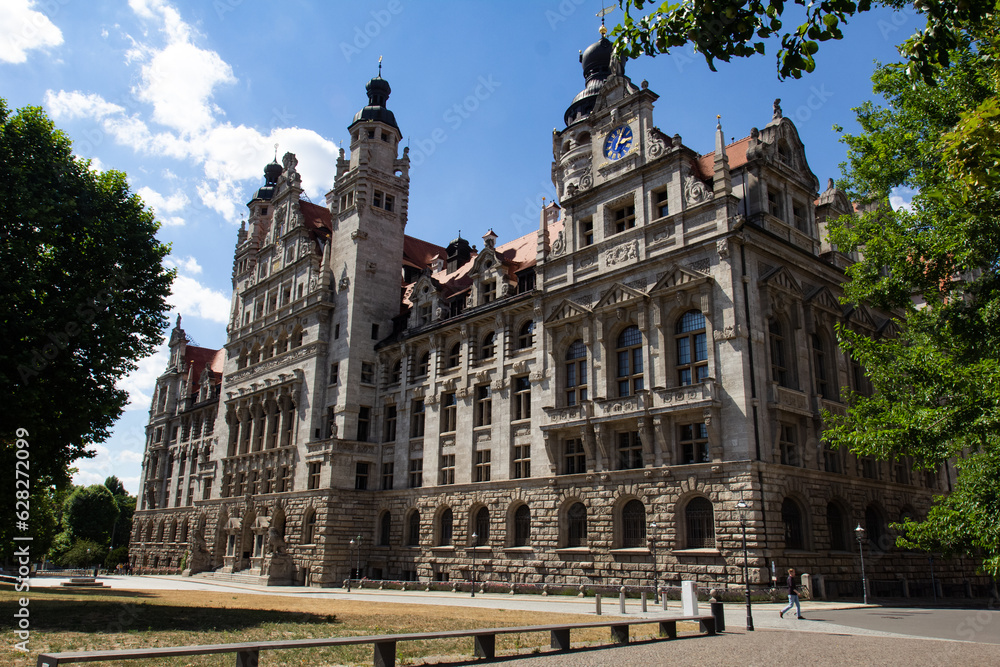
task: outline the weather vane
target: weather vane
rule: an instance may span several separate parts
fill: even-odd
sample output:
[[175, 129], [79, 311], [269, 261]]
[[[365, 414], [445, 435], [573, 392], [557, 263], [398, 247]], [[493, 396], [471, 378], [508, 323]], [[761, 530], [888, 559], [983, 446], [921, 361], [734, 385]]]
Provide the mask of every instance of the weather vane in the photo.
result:
[[614, 5], [609, 5], [611, 6], [604, 7], [595, 15], [601, 19], [601, 25], [600, 32], [603, 38], [607, 31], [605, 25], [605, 16], [611, 12], [614, 8]]
[[382, 56], [382, 55], [379, 56], [378, 65], [378, 76], [381, 77]]

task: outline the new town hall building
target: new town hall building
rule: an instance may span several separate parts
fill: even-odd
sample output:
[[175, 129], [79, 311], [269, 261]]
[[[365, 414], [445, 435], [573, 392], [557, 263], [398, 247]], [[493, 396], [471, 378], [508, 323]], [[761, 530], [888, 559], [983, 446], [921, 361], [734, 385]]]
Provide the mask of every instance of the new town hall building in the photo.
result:
[[888, 524], [927, 512], [933, 494], [949, 489], [949, 471], [915, 474], [907, 463], [864, 460], [824, 446], [822, 412], [843, 413], [850, 391], [870, 392], [861, 367], [837, 349], [835, 325], [891, 336], [895, 325], [886, 314], [839, 302], [843, 268], [852, 260], [825, 241], [826, 222], [854, 209], [832, 182], [821, 193], [794, 125], [775, 103], [746, 137], [728, 144], [717, 127], [714, 151], [702, 156], [653, 124], [655, 92], [628, 79], [604, 36], [581, 55], [585, 84], [552, 137], [552, 177], [560, 201], [541, 208], [537, 232], [506, 241], [487, 229], [475, 245], [460, 237], [443, 246], [406, 236], [410, 161], [388, 101], [390, 86], [380, 75], [367, 84], [368, 103], [350, 123], [350, 155], [342, 151], [324, 207], [304, 200], [294, 154], [265, 167], [265, 184], [253, 197], [235, 248], [232, 307], [225, 346], [218, 351], [189, 345], [179, 319], [170, 339], [170, 361], [154, 395], [131, 551], [132, 567], [237, 573], [261, 581], [334, 587], [347, 578], [467, 581], [474, 560], [480, 580], [515, 583], [637, 585], [693, 579], [707, 586], [740, 585], [743, 559], [738, 501], [745, 500], [751, 582], [770, 582], [772, 562], [847, 582], [860, 581], [855, 525], [865, 526], [874, 555], [870, 576], [912, 588], [929, 579], [926, 556], [896, 551]]

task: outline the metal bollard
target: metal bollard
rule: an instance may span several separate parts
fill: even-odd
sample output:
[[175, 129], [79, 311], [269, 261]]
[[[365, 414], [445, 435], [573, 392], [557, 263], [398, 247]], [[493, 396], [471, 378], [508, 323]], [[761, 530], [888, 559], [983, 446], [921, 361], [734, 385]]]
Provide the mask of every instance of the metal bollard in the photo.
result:
[[595, 595], [596, 615], [602, 615], [601, 606], [601, 596], [599, 593]]
[[647, 611], [647, 595], [644, 590], [641, 594], [641, 611], [646, 614]]
[[625, 598], [625, 593], [623, 589], [619, 595], [620, 611], [621, 615], [626, 613]]
[[661, 589], [661, 593], [662, 609], [667, 612], [668, 606], [667, 593], [666, 588]]
[[716, 632], [721, 632], [725, 631], [724, 606], [722, 602], [718, 602], [713, 599], [710, 603], [711, 615], [715, 618]]

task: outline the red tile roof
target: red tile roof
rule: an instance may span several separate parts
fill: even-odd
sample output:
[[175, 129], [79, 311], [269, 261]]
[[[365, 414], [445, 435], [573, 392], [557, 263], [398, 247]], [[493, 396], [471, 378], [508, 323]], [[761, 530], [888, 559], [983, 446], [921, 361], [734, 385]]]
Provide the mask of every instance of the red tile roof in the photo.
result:
[[[730, 169], [735, 169], [744, 165], [747, 163], [746, 153], [750, 142], [750, 137], [748, 136], [729, 144], [725, 147]], [[714, 150], [698, 157], [698, 167], [703, 177], [708, 178], [712, 176], [714, 172], [714, 159], [715, 154]]]
[[331, 213], [325, 206], [321, 206], [301, 199], [299, 201], [300, 209], [304, 218], [306, 228], [317, 233], [322, 236], [326, 237], [332, 229]]

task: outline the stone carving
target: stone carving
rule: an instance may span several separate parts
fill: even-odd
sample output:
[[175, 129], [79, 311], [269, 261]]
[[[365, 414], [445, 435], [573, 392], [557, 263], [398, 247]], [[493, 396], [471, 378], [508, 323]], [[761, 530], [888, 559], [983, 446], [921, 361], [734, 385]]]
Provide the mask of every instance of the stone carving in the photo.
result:
[[716, 341], [731, 340], [736, 338], [745, 337], [745, 334], [741, 325], [728, 325], [722, 329], [713, 331], [713, 339]]
[[593, 187], [593, 181], [592, 168], [589, 164], [580, 179], [579, 186], [580, 190], [585, 190]]
[[686, 204], [694, 205], [709, 201], [713, 199], [714, 193], [706, 187], [705, 183], [698, 179], [693, 175], [688, 174], [685, 179], [684, 192]]
[[552, 245], [552, 250], [553, 254], [557, 256], [562, 255], [565, 251], [565, 247], [564, 230], [560, 230], [555, 240]]
[[494, 391], [500, 391], [506, 388], [507, 382], [505, 378], [499, 378], [494, 380], [491, 386]]
[[267, 544], [266, 545], [267, 553], [272, 554], [286, 554], [286, 543], [280, 529], [275, 526], [270, 526], [268, 532]]
[[358, 229], [351, 232], [351, 240], [366, 240], [368, 237], [368, 232]]
[[480, 384], [488, 382], [489, 378], [489, 372], [486, 370], [481, 370], [476, 373], [476, 382]]
[[591, 255], [581, 259], [579, 263], [579, 268], [584, 269], [588, 268], [594, 265], [596, 260], [595, 256]]
[[512, 372], [515, 374], [522, 374], [527, 372], [527, 360], [521, 360], [514, 363], [512, 367]]
[[782, 112], [780, 105], [781, 100], [778, 98], [774, 100], [773, 107], [773, 115], [772, 120], [778, 120], [783, 117]]
[[535, 371], [530, 374], [530, 382], [533, 384], [537, 384], [541, 382], [545, 377], [545, 371]]
[[338, 289], [341, 291], [348, 290], [350, 283], [350, 279], [347, 275], [343, 275], [338, 282]]
[[284, 174], [290, 187], [295, 188], [299, 188], [301, 183], [301, 175], [295, 170], [298, 163], [296, 156], [290, 152], [286, 152], [283, 158]]
[[666, 146], [662, 138], [662, 134], [657, 131], [656, 129], [651, 127], [647, 129], [647, 137], [648, 153], [651, 158], [657, 158], [665, 152]]
[[729, 242], [728, 239], [720, 239], [717, 243], [717, 252], [721, 261], [729, 260], [730, 254]]
[[194, 533], [191, 538], [187, 570], [187, 574], [194, 574], [205, 571], [210, 569], [211, 563], [211, 554], [206, 542], [204, 535], [204, 527], [199, 527]]
[[610, 267], [620, 264], [624, 262], [638, 259], [638, 241], [632, 241], [612, 248], [605, 251], [604, 255], [606, 265]]

